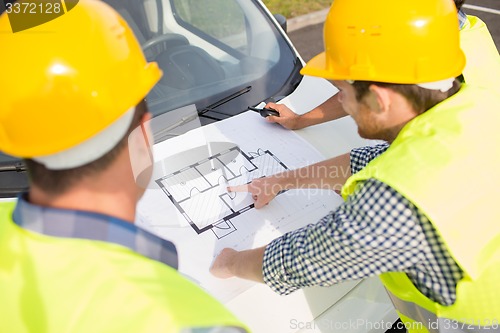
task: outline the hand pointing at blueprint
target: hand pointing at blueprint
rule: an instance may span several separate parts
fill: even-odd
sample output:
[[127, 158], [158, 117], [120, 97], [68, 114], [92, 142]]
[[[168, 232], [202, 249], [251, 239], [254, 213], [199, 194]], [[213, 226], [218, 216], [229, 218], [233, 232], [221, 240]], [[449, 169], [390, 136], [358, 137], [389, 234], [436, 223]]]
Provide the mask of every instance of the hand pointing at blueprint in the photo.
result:
[[251, 194], [254, 201], [254, 207], [257, 209], [261, 208], [266, 205], [275, 198], [277, 194], [278, 194], [285, 189], [282, 186], [279, 182], [280, 174], [277, 175], [263, 178], [255, 179], [247, 184], [240, 185], [234, 186], [230, 186], [227, 188], [229, 192], [247, 192]]

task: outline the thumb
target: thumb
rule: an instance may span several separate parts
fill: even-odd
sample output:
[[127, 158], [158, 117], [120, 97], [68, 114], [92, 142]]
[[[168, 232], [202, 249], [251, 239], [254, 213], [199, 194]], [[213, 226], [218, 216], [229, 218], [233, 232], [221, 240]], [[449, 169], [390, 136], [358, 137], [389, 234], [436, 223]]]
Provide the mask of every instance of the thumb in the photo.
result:
[[266, 120], [267, 121], [273, 123], [279, 123], [279, 117], [274, 116], [270, 115], [265, 118]]

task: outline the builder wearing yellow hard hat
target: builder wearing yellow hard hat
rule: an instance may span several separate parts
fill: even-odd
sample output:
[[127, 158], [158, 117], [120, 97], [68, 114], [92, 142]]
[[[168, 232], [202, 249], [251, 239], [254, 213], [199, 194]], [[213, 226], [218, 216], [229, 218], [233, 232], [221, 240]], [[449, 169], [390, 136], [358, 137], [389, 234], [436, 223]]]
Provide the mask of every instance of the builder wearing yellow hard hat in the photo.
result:
[[[500, 84], [500, 56], [490, 33], [485, 23], [478, 17], [465, 14], [461, 8], [465, 0], [454, 0], [455, 4], [457, 8], [460, 31], [460, 45], [466, 56], [466, 65], [462, 73], [461, 80], [469, 84], [490, 87], [498, 87]], [[300, 129], [309, 126], [340, 118], [347, 115], [338, 100], [338, 95], [335, 94], [324, 102], [311, 110], [302, 114], [297, 114], [284, 104], [269, 103], [265, 106], [276, 110], [280, 112], [280, 117], [266, 117], [267, 121], [277, 123], [288, 129]], [[391, 48], [398, 49], [399, 45], [393, 45]]]
[[177, 273], [177, 257], [174, 245], [134, 226], [136, 204], [145, 190], [135, 182], [139, 171], [147, 171], [151, 163], [148, 131], [144, 123], [150, 118], [144, 98], [163, 74], [155, 63], [147, 63], [136, 39], [125, 21], [108, 5], [96, 0], [82, 0], [64, 15], [36, 27], [12, 33], [6, 12], [0, 18], [0, 60], [4, 65], [0, 81], [0, 151], [26, 160], [31, 184], [29, 192], [19, 197], [17, 203], [0, 204], [0, 292], [1, 330], [7, 332], [187, 332], [194, 328], [198, 331], [245, 332], [244, 326], [219, 303]]
[[263, 282], [280, 294], [287, 294], [303, 287], [315, 285], [327, 286], [344, 281], [380, 275], [405, 326], [412, 332], [457, 331], [461, 329], [497, 329], [500, 315], [500, 293], [496, 285], [500, 278], [500, 212], [498, 198], [500, 157], [497, 153], [500, 137], [497, 127], [500, 122], [498, 94], [485, 88], [460, 83], [455, 78], [461, 74], [465, 64], [465, 57], [459, 46], [459, 32], [455, 5], [449, 0], [400, 1], [396, 0], [334, 0], [325, 24], [325, 51], [311, 60], [303, 70], [303, 74], [323, 77], [331, 80], [340, 89], [339, 98], [343, 108], [356, 121], [361, 137], [386, 140], [390, 145], [367, 147], [315, 165], [257, 180], [229, 190], [252, 192], [256, 208], [268, 204], [280, 190], [298, 188], [341, 189], [345, 202], [318, 222], [279, 237], [265, 247], [241, 252], [225, 248], [212, 264], [211, 272], [221, 278], [235, 276]]

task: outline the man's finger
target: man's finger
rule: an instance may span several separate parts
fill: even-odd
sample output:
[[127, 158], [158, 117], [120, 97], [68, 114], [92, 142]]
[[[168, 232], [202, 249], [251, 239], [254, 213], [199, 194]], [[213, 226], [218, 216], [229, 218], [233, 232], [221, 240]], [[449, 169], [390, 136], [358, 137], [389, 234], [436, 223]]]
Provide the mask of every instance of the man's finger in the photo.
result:
[[249, 184], [241, 184], [243, 185], [229, 186], [227, 188], [228, 192], [250, 192], [249, 189]]

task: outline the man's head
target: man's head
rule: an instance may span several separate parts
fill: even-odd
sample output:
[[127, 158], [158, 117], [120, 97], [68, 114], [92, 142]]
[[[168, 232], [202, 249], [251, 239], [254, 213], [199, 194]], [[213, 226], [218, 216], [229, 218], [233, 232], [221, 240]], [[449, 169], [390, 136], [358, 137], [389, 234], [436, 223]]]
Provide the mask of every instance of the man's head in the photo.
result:
[[2, 95], [0, 99], [0, 150], [8, 154], [33, 161], [29, 165], [40, 165], [47, 170], [56, 171], [75, 170], [94, 163], [102, 168], [109, 162], [105, 162], [126, 144], [126, 135], [142, 120], [145, 109], [144, 98], [161, 76], [161, 72], [155, 63], [147, 63], [136, 39], [125, 21], [108, 5], [96, 0], [81, 0], [72, 10], [53, 20], [22, 32], [11, 33], [6, 13], [0, 17], [0, 43], [3, 47], [0, 56], [0, 61], [10, 65], [4, 67], [0, 84]]
[[[325, 51], [311, 60], [302, 70], [302, 74], [324, 77], [333, 81], [340, 87], [344, 86], [343, 94], [351, 93], [355, 98], [348, 101], [356, 103], [365, 103], [364, 107], [374, 111], [387, 109], [380, 103], [392, 106], [396, 104], [381, 97], [379, 92], [390, 90], [389, 97], [404, 103], [412, 112], [414, 117], [446, 98], [452, 91], [456, 91], [454, 80], [462, 71], [465, 64], [465, 56], [459, 46], [459, 30], [456, 9], [450, 0], [422, 0], [417, 2], [393, 0], [334, 0], [324, 27]], [[403, 117], [394, 124], [386, 124], [392, 131], [401, 126], [401, 122], [409, 121], [408, 117]], [[401, 115], [395, 113], [387, 117], [378, 119], [395, 120]], [[344, 107], [349, 114], [350, 107], [344, 103]], [[351, 82], [346, 86], [340, 81]], [[375, 84], [378, 88], [371, 89]], [[385, 127], [382, 122], [379, 127]], [[360, 134], [364, 133], [360, 127]]]
[[451, 88], [445, 91], [422, 88], [417, 85], [403, 84], [395, 84], [366, 81], [332, 81], [339, 89], [339, 100], [346, 112], [353, 117], [357, 124], [360, 136], [369, 139], [380, 139], [390, 142], [394, 140], [402, 127], [410, 120], [456, 93], [460, 88], [459, 80], [454, 80]]

